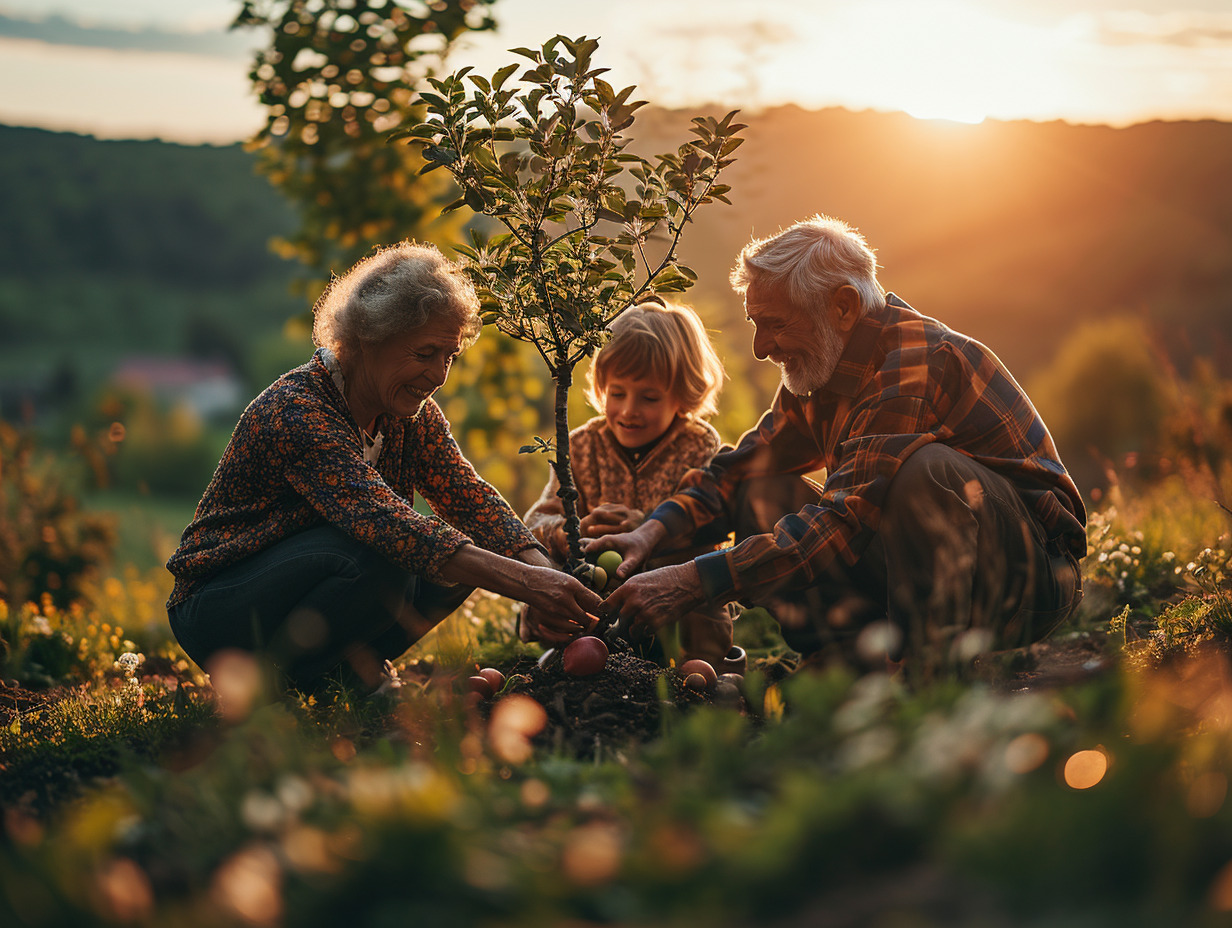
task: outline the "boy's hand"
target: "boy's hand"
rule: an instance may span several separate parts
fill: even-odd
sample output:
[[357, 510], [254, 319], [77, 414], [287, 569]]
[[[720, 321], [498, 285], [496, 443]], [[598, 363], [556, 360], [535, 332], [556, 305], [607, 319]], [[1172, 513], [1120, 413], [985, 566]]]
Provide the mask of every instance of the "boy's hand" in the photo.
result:
[[621, 554], [623, 559], [615, 573], [616, 581], [622, 581], [633, 575], [646, 562], [667, 533], [665, 525], [657, 520], [647, 520], [630, 533], [609, 534], [583, 540], [583, 550], [588, 556], [608, 550], [614, 550]]
[[619, 534], [631, 532], [644, 522], [644, 512], [620, 504], [604, 503], [594, 508], [581, 521], [580, 525], [582, 537], [598, 537], [611, 534]]

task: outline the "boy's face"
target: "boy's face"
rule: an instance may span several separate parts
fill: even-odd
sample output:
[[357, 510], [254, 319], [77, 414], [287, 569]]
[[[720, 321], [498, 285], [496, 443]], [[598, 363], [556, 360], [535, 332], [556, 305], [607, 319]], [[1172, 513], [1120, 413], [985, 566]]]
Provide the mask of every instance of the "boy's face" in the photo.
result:
[[637, 448], [651, 443], [664, 434], [681, 410], [680, 404], [662, 381], [656, 378], [612, 376], [606, 381], [604, 394], [605, 400], [604, 413], [608, 426], [619, 443], [626, 448]]

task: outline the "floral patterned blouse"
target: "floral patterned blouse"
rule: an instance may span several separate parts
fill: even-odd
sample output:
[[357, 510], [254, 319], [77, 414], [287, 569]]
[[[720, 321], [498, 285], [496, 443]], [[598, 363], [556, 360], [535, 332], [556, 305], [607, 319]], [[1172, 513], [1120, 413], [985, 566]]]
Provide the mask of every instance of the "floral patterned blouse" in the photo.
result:
[[[331, 523], [408, 571], [440, 582], [440, 567], [464, 544], [471, 543], [508, 557], [538, 544], [533, 536], [494, 487], [482, 480], [460, 451], [438, 406], [430, 399], [413, 418], [381, 417], [378, 421], [383, 437], [375, 464], [366, 463], [361, 432], [325, 362], [326, 351], [320, 348], [308, 363], [285, 374], [258, 396], [242, 415], [210, 483], [167, 566], [176, 579], [167, 607], [178, 605], [218, 572], [310, 527]], [[417, 491], [436, 515], [423, 515], [412, 506]]]

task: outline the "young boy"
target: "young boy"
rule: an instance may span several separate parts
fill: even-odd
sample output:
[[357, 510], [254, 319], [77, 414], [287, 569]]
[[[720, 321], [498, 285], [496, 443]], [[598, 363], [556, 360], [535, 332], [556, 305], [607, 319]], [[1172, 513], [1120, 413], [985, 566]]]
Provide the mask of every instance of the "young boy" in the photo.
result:
[[[611, 325], [611, 338], [594, 358], [588, 376], [588, 400], [603, 413], [570, 432], [570, 449], [582, 538], [630, 531], [643, 521], [644, 515], [673, 493], [684, 473], [707, 462], [722, 444], [718, 433], [702, 418], [713, 414], [724, 375], [722, 365], [696, 313], [688, 307], [647, 302], [626, 310]], [[682, 659], [701, 658], [719, 666], [732, 648], [732, 621], [726, 606], [689, 615], [679, 623]], [[525, 517], [526, 524], [559, 563], [567, 559], [563, 503], [557, 495], [559, 483], [552, 471], [546, 488]], [[695, 550], [669, 553], [646, 567], [682, 562], [702, 552]]]

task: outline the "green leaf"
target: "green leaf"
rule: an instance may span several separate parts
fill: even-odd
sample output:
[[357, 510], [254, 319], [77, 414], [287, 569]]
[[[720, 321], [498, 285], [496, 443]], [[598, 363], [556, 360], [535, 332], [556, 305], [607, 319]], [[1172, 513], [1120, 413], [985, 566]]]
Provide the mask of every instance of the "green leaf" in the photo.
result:
[[501, 89], [505, 81], [518, 69], [519, 65], [513, 63], [501, 68], [494, 73], [492, 80], [492, 87], [497, 90]]

